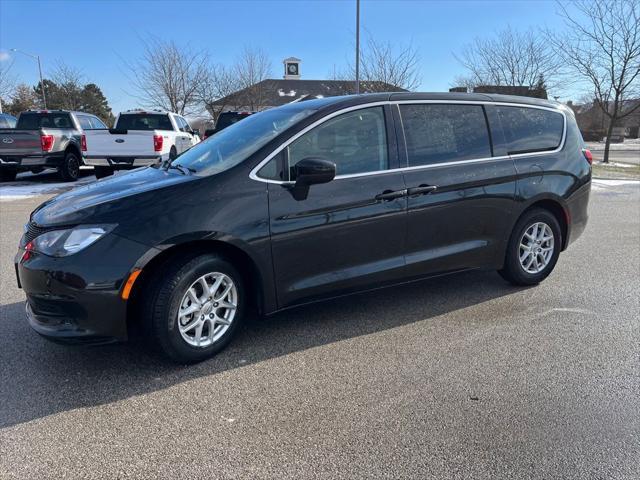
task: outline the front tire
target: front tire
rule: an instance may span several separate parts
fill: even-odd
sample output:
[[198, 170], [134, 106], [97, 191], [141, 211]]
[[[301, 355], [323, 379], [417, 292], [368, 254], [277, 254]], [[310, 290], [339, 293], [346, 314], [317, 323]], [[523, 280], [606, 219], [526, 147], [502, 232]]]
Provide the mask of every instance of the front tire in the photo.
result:
[[152, 281], [146, 297], [145, 311], [150, 312], [149, 326], [156, 345], [169, 357], [178, 363], [195, 363], [211, 357], [220, 351], [229, 343], [243, 321], [246, 299], [244, 286], [242, 277], [232, 264], [222, 257], [214, 254], [204, 254], [189, 258], [180, 257], [169, 263]]
[[555, 216], [547, 210], [538, 208], [525, 212], [515, 226], [507, 247], [504, 266], [499, 272], [503, 278], [514, 285], [525, 286], [536, 285], [545, 279], [553, 270], [557, 262], [563, 241], [561, 228]]
[[80, 159], [76, 154], [72, 152], [68, 152], [65, 157], [62, 163], [58, 168], [58, 172], [63, 181], [75, 181], [79, 178], [80, 164]]

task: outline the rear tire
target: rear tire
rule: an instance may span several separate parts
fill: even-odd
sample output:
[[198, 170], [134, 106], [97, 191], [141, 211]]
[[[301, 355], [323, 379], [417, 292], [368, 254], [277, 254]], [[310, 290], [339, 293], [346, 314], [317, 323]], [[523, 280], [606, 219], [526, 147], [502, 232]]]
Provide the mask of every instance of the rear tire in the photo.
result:
[[75, 181], [79, 178], [80, 161], [79, 157], [73, 152], [68, 152], [65, 157], [62, 163], [58, 168], [58, 172], [63, 181]]
[[[152, 278], [145, 294], [143, 306], [147, 316], [146, 323], [156, 346], [167, 356], [178, 363], [195, 363], [211, 357], [223, 349], [231, 340], [243, 320], [246, 300], [243, 279], [237, 270], [224, 258], [215, 254], [202, 254], [194, 257], [179, 257], [171, 261]], [[202, 279], [212, 291], [204, 290]], [[216, 290], [216, 283], [220, 279]]]
[[1, 170], [0, 168], [0, 181], [4, 182], [8, 182], [15, 181], [17, 174], [17, 169], [6, 168], [2, 168]]
[[94, 167], [94, 173], [96, 178], [99, 179], [104, 178], [110, 176], [114, 174], [114, 169], [111, 167], [98, 166]]
[[563, 242], [561, 228], [555, 216], [546, 209], [536, 208], [524, 213], [516, 224], [514, 228], [507, 247], [504, 266], [498, 273], [506, 280], [514, 285], [525, 286], [536, 285], [546, 278], [553, 270], [557, 262]]

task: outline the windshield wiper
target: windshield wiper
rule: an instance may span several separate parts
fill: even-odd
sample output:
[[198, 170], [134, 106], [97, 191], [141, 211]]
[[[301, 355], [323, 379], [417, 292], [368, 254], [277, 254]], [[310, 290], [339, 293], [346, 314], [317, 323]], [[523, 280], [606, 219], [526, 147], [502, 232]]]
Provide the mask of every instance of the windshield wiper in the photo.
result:
[[174, 164], [172, 163], [168, 165], [166, 169], [168, 170], [170, 169], [174, 169], [178, 170], [185, 175], [188, 175], [197, 171], [191, 167], [187, 167], [179, 164]]

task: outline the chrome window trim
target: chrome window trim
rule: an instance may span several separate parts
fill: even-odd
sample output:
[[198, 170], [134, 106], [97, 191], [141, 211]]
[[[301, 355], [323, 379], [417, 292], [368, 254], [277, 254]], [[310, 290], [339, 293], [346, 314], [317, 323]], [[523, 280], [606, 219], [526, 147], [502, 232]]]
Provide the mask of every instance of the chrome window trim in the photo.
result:
[[463, 104], [504, 106], [539, 109], [561, 114], [563, 118], [563, 132], [559, 146], [554, 150], [472, 159], [443, 162], [433, 164], [405, 167], [352, 174], [336, 175], [335, 180], [345, 179], [399, 172], [430, 169], [473, 163], [478, 163], [504, 160], [523, 157], [546, 155], [559, 152], [564, 148], [567, 132], [567, 122], [566, 113], [561, 109], [551, 107], [511, 102], [481, 101], [474, 100], [394, 100], [367, 103], [344, 108], [328, 115], [309, 125], [279, 146], [255, 167], [250, 171], [249, 178], [259, 182], [283, 185], [291, 185], [293, 181], [281, 181], [262, 178], [257, 175], [258, 171], [285, 148], [297, 139], [312, 129], [328, 120], [344, 113], [365, 108], [388, 105], [396, 105], [402, 123], [402, 116], [399, 111], [400, 105], [409, 104]]

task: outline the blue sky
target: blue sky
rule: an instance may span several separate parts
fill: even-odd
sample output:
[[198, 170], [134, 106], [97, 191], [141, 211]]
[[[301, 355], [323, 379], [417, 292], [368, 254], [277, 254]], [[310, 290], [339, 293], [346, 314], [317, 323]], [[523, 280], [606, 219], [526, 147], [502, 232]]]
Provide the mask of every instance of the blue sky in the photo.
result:
[[[11, 47], [42, 55], [44, 75], [60, 60], [79, 69], [87, 80], [100, 85], [115, 112], [138, 106], [122, 63], [137, 58], [141, 52], [140, 39], [152, 35], [196, 48], [208, 49], [216, 62], [231, 63], [245, 45], [262, 47], [272, 58], [274, 78], [282, 77], [282, 59], [293, 55], [303, 60], [301, 68], [302, 78], [310, 79], [327, 78], [335, 66], [339, 71], [353, 56], [355, 24], [355, 0], [225, 1], [95, 1], [30, 1], [0, 0], [0, 58]], [[423, 91], [447, 91], [456, 76], [465, 72], [452, 55], [477, 36], [484, 36], [510, 25], [517, 29], [545, 27], [562, 28], [562, 23], [555, 13], [558, 6], [552, 1], [405, 1], [361, 0], [361, 26], [378, 40], [402, 44], [412, 43], [419, 53]], [[11, 53], [12, 72], [19, 80], [32, 84], [37, 83], [37, 68], [33, 59]]]

